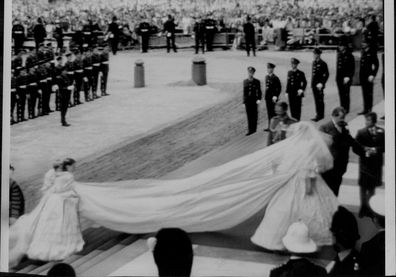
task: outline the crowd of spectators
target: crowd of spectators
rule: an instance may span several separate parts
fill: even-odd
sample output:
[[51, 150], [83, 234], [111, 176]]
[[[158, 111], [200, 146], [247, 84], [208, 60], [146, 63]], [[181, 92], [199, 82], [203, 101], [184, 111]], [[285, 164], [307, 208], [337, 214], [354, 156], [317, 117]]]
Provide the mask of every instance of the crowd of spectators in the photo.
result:
[[18, 19], [24, 27], [27, 37], [32, 37], [34, 27], [37, 23], [37, 18], [41, 17], [49, 38], [54, 37], [56, 21], [59, 20], [65, 34], [75, 32], [90, 21], [97, 25], [101, 31], [105, 32], [113, 16], [117, 16], [120, 25], [122, 29], [121, 43], [134, 42], [138, 41], [136, 30], [140, 22], [146, 21], [160, 33], [169, 13], [173, 15], [179, 31], [188, 34], [192, 33], [195, 17], [206, 16], [209, 12], [217, 24], [217, 31], [222, 32], [232, 32], [236, 33], [242, 31], [244, 22], [247, 15], [252, 18], [252, 22], [259, 33], [268, 33], [268, 29], [279, 28], [291, 29], [296, 28], [319, 28], [326, 29], [329, 33], [340, 32], [348, 34], [352, 34], [364, 28], [365, 22], [370, 15], [375, 14], [381, 31], [384, 27], [383, 10], [383, 3], [379, 0], [337, 0], [333, 1], [313, 0], [301, 0], [287, 1], [273, 0], [269, 1], [259, 0], [240, 1], [236, 0], [208, 0], [202, 1], [190, 0], [186, 1], [166, 0], [157, 1], [149, 0], [130, 1], [120, 0], [107, 1], [103, 0], [57, 0], [48, 2], [43, 0], [37, 1], [15, 0], [13, 4], [13, 19]]

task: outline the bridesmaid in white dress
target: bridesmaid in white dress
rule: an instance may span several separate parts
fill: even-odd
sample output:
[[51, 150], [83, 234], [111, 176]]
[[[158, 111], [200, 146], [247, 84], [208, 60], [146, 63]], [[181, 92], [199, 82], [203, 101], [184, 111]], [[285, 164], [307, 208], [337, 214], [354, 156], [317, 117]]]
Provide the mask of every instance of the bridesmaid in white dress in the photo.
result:
[[[308, 226], [310, 236], [318, 246], [329, 245], [333, 245], [333, 239], [330, 230], [331, 222], [332, 218], [338, 207], [338, 202], [336, 197], [328, 187], [321, 177], [320, 173], [332, 167], [332, 159], [324, 138], [320, 138], [320, 133], [308, 129], [315, 128], [309, 124], [301, 123], [291, 127], [289, 136], [295, 132], [306, 133], [305, 138], [306, 142], [288, 152], [278, 164], [274, 166], [276, 168], [274, 174], [281, 174], [284, 172], [296, 171], [292, 178], [277, 192], [271, 200], [266, 210], [264, 218], [251, 239], [253, 243], [270, 250], [280, 251], [285, 250], [282, 240], [291, 224], [300, 220]], [[294, 157], [298, 157], [298, 165]]]
[[16, 265], [26, 254], [28, 258], [35, 260], [61, 260], [74, 253], [82, 250], [84, 243], [80, 228], [78, 212], [78, 207], [79, 199], [73, 189], [74, 177], [72, 173], [75, 167], [75, 160], [68, 158], [62, 163], [62, 171], [55, 173], [52, 186], [47, 185], [42, 198], [39, 203], [32, 212], [21, 217], [17, 221], [10, 229], [10, 247], [9, 258], [11, 267]]

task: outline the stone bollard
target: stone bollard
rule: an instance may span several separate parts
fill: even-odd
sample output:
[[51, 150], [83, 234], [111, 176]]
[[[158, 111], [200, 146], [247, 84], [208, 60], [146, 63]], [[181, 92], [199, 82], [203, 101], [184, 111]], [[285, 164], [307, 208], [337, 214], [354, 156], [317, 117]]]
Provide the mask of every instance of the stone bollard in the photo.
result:
[[135, 62], [134, 77], [134, 87], [136, 88], [140, 88], [145, 86], [144, 75], [144, 63], [142, 60], [138, 60]]
[[206, 77], [206, 63], [204, 58], [202, 57], [195, 57], [192, 61], [192, 78], [193, 82], [197, 84], [199, 86], [205, 85], [207, 84]]

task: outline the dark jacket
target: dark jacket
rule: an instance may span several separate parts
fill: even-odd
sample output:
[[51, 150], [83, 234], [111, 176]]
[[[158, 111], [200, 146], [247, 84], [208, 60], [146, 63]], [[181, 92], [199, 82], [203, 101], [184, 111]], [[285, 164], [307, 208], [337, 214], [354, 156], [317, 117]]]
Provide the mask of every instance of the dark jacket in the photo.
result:
[[281, 83], [278, 77], [274, 74], [270, 75], [272, 76], [268, 75], [266, 76], [265, 81], [266, 88], [265, 89], [265, 99], [268, 100], [272, 101], [272, 97], [275, 96], [278, 98], [281, 92]]
[[243, 93], [244, 91], [243, 98], [243, 103], [245, 104], [254, 103], [258, 100], [261, 100], [262, 97], [261, 84], [259, 80], [255, 78], [251, 79], [253, 80], [246, 79], [244, 80], [243, 85]]
[[13, 26], [12, 31], [12, 37], [14, 40], [18, 40], [23, 41], [25, 40], [25, 32], [24, 28], [21, 24], [17, 24]]
[[[290, 70], [288, 73], [286, 92], [290, 95], [288, 96], [294, 97], [298, 95], [297, 93], [299, 89], [305, 90], [307, 85], [307, 81], [304, 73], [301, 71], [297, 69], [296, 71]], [[303, 97], [304, 93], [300, 96]]]
[[166, 33], [170, 33], [173, 36], [175, 32], [176, 26], [176, 25], [173, 20], [167, 20], [164, 24], [163, 28]]
[[35, 41], [41, 43], [39, 42], [43, 42], [47, 35], [46, 32], [45, 27], [41, 24], [37, 24], [34, 28], [33, 30], [34, 36]]
[[338, 50], [337, 55], [337, 60], [336, 79], [337, 81], [341, 81], [343, 82], [344, 77], [349, 77], [351, 82], [353, 78], [355, 70], [355, 59], [353, 55], [349, 50], [344, 53]]
[[368, 157], [364, 155], [360, 156], [359, 167], [359, 185], [364, 187], [371, 188], [382, 185], [382, 176], [383, 156], [385, 149], [385, 133], [384, 129], [376, 126], [376, 134], [372, 135], [367, 127], [359, 130], [356, 136], [356, 141], [363, 146], [369, 147], [373, 147], [376, 149], [377, 153]]
[[347, 129], [343, 128], [343, 132], [341, 133], [337, 130], [332, 121], [329, 121], [319, 127], [319, 131], [323, 132], [331, 136], [332, 142], [329, 148], [334, 160], [334, 165], [333, 170], [335, 170], [342, 174], [346, 172], [349, 159], [349, 152], [351, 147], [354, 152], [359, 155], [364, 155], [364, 150], [360, 144], [352, 137]]
[[328, 275], [331, 276], [340, 277], [349, 276], [353, 277], [354, 276], [359, 276], [359, 266], [360, 266], [358, 253], [356, 250], [352, 250], [350, 254], [342, 261], [337, 261], [334, 266], [331, 270]]
[[363, 276], [385, 276], [385, 231], [381, 231], [376, 234], [373, 238], [368, 241], [363, 243], [361, 247], [360, 256], [360, 270]]
[[375, 77], [378, 71], [379, 67], [379, 61], [376, 53], [370, 50], [368, 51], [362, 51], [360, 63], [360, 81], [363, 82], [367, 82], [368, 77], [371, 75]]
[[325, 269], [319, 266], [314, 264], [306, 259], [302, 258], [300, 259], [291, 259], [285, 264], [277, 268], [271, 270], [269, 277], [295, 277], [299, 276], [304, 277], [310, 277], [310, 276], [314, 277], [327, 276]]
[[111, 22], [113, 23], [110, 23], [108, 28], [108, 32], [111, 32], [114, 36], [115, 40], [116, 39], [118, 38], [120, 34], [119, 34], [120, 32], [118, 24], [115, 22]]
[[314, 60], [312, 64], [312, 77], [311, 86], [314, 87], [319, 83], [321, 83], [323, 86], [324, 87], [329, 77], [329, 73], [327, 63], [325, 62], [321, 59], [317, 60]]
[[243, 25], [243, 29], [245, 34], [245, 37], [248, 39], [254, 39], [255, 37], [255, 29], [253, 24], [248, 22]]

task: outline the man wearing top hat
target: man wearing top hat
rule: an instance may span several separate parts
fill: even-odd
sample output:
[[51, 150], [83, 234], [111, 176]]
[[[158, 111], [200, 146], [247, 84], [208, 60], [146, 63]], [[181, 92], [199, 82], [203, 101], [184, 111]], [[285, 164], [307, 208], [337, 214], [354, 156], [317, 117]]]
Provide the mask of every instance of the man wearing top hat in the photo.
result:
[[327, 63], [321, 59], [321, 55], [322, 51], [318, 48], [314, 48], [314, 60], [312, 64], [312, 78], [311, 85], [314, 97], [316, 109], [316, 116], [312, 120], [316, 122], [324, 118], [324, 112], [325, 108], [324, 101], [324, 88], [329, 76], [329, 73]]
[[359, 112], [358, 115], [366, 114], [371, 111], [373, 104], [373, 93], [374, 79], [378, 71], [379, 65], [377, 54], [370, 47], [366, 42], [362, 42], [362, 50], [360, 64], [360, 81], [362, 89], [363, 99], [363, 111]]
[[360, 254], [361, 267], [360, 270], [362, 276], [385, 276], [385, 197], [384, 193], [378, 193], [371, 197], [369, 203], [370, 207], [373, 212], [372, 219], [375, 225], [378, 230], [377, 234], [369, 240], [363, 243], [361, 247]]
[[269, 131], [270, 122], [271, 120], [275, 115], [275, 105], [277, 102], [279, 98], [279, 96], [281, 92], [281, 83], [279, 79], [274, 73], [275, 64], [269, 63], [267, 65], [267, 69], [268, 73], [265, 79], [265, 98], [267, 110], [268, 118], [268, 128], [264, 131]]
[[349, 113], [350, 105], [350, 89], [352, 82], [355, 70], [355, 59], [351, 51], [348, 46], [346, 39], [341, 39], [341, 43], [339, 47], [338, 46], [337, 57], [336, 80], [340, 101], [340, 106], [344, 108], [347, 114]]
[[256, 52], [255, 35], [255, 30], [254, 26], [251, 22], [251, 20], [250, 16], [247, 16], [246, 21], [246, 22], [243, 26], [243, 28], [245, 36], [245, 42], [247, 54], [247, 56], [250, 56], [250, 49], [252, 49], [253, 55], [254, 56], [256, 56]]
[[302, 99], [304, 96], [304, 92], [306, 88], [307, 84], [306, 78], [304, 73], [298, 69], [299, 60], [295, 58], [291, 58], [291, 65], [292, 69], [288, 72], [286, 92], [288, 96], [290, 109], [292, 117], [299, 121], [301, 117], [301, 113]]
[[292, 224], [288, 229], [287, 233], [282, 240], [285, 247], [290, 253], [291, 255], [288, 262], [284, 264], [279, 267], [272, 269], [269, 276], [272, 277], [289, 276], [314, 277], [325, 276], [327, 275], [325, 269], [313, 263], [305, 257], [311, 255], [317, 251], [317, 247], [315, 243], [309, 236], [309, 232], [308, 228], [304, 223], [300, 221]]
[[368, 199], [374, 194], [375, 188], [382, 185], [382, 175], [385, 145], [385, 130], [377, 126], [377, 114], [372, 112], [365, 114], [366, 127], [358, 130], [355, 140], [364, 147], [366, 148], [366, 154], [359, 157], [359, 179], [361, 206], [359, 214], [362, 217], [370, 214], [368, 203]]
[[359, 276], [360, 263], [359, 262], [359, 255], [356, 249], [356, 243], [360, 238], [357, 221], [353, 214], [345, 208], [340, 205], [333, 217], [330, 230], [333, 234], [335, 241], [334, 246], [333, 246], [337, 254], [333, 261], [329, 263], [326, 268], [329, 276]]
[[243, 85], [244, 92], [243, 95], [243, 103], [245, 106], [247, 115], [248, 123], [248, 132], [246, 135], [248, 136], [256, 132], [257, 127], [258, 113], [258, 105], [261, 101], [262, 96], [261, 85], [259, 80], [253, 77], [255, 72], [256, 71], [254, 67], [248, 66], [248, 78], [244, 80]]

